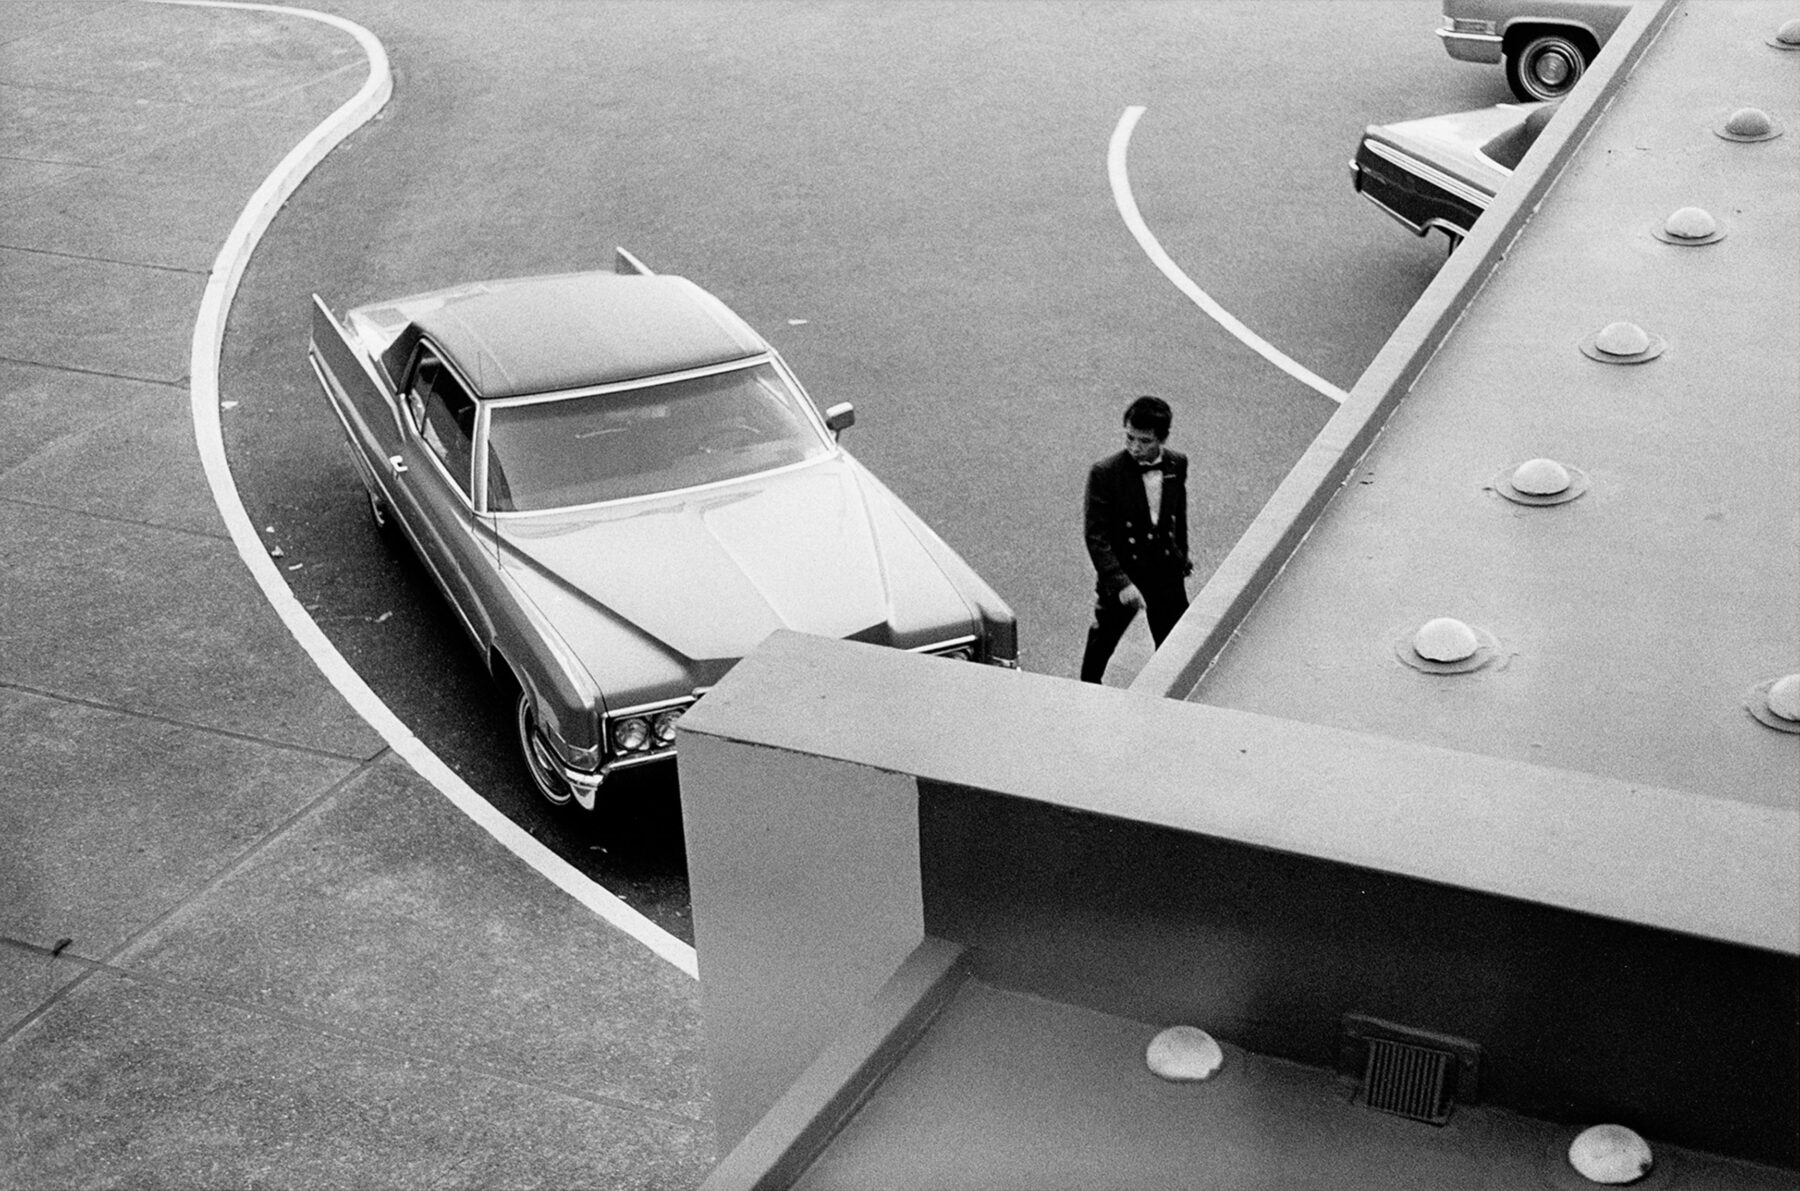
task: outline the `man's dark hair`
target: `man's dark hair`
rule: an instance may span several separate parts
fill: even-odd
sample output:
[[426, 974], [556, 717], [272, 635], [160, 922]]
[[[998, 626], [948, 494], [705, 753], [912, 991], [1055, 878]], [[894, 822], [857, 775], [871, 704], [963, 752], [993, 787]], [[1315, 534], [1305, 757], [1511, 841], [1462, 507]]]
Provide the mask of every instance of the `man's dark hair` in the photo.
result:
[[1172, 424], [1172, 412], [1170, 406], [1163, 400], [1154, 396], [1144, 395], [1134, 399], [1124, 413], [1122, 424], [1138, 430], [1150, 432], [1160, 440], [1167, 438]]

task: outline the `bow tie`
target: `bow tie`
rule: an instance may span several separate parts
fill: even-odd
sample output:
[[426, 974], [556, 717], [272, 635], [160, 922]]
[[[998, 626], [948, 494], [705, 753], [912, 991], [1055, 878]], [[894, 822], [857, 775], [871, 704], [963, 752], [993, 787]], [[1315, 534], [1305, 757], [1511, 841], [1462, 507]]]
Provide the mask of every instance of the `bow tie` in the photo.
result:
[[1164, 471], [1164, 460], [1160, 459], [1152, 463], [1137, 463], [1140, 472]]

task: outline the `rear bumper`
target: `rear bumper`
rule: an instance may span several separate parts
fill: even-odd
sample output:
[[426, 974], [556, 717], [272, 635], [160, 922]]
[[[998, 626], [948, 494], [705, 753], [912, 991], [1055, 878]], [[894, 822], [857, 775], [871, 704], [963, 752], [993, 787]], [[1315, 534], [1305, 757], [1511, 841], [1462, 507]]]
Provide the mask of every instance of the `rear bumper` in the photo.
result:
[[1467, 234], [1492, 197], [1387, 146], [1365, 140], [1350, 166], [1352, 187], [1367, 200], [1418, 236], [1437, 228], [1458, 239]]
[[1466, 26], [1484, 25], [1491, 26], [1491, 22], [1461, 22], [1454, 24], [1448, 21], [1436, 33], [1450, 57], [1462, 61], [1486, 64], [1499, 64], [1503, 57], [1502, 38], [1497, 32], [1467, 28]]

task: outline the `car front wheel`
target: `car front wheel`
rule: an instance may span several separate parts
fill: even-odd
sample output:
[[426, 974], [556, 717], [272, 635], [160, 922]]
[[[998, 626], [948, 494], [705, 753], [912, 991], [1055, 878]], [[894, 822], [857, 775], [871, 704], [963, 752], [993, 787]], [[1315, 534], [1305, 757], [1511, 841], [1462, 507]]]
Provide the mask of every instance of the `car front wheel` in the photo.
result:
[[1591, 56], [1584, 47], [1568, 34], [1547, 32], [1531, 36], [1506, 56], [1507, 80], [1515, 96], [1521, 101], [1536, 102], [1560, 99], [1571, 91], [1585, 70]]
[[515, 716], [518, 741], [526, 768], [540, 794], [552, 805], [563, 808], [573, 800], [573, 791], [558, 771], [550, 752], [550, 747], [542, 736], [530, 697], [522, 692], [516, 696]]

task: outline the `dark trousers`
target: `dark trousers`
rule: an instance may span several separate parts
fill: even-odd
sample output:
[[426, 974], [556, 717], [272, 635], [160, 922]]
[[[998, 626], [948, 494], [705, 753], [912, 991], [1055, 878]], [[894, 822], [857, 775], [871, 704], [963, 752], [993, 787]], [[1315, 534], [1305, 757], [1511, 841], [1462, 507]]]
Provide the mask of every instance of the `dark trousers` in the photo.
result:
[[[1096, 602], [1093, 622], [1090, 626], [1080, 672], [1081, 682], [1101, 683], [1107, 664], [1119, 641], [1138, 613], [1135, 607], [1119, 603], [1116, 595], [1098, 595]], [[1158, 584], [1136, 584], [1144, 600], [1144, 608], [1154, 643], [1159, 647], [1189, 605], [1183, 580], [1175, 580]]]

